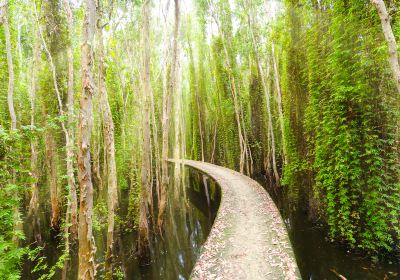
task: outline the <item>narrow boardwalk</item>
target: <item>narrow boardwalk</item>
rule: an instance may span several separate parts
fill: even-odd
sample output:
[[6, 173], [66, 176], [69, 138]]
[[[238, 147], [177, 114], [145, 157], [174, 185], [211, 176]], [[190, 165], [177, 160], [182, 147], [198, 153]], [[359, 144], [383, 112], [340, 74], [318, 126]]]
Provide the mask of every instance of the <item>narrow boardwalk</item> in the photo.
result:
[[187, 160], [174, 160], [173, 162], [187, 165], [199, 170], [213, 178], [221, 188], [221, 201], [217, 215], [210, 233], [203, 247], [202, 252], [192, 272], [191, 279], [250, 279], [254, 280], [261, 279], [301, 279], [286, 229], [279, 212], [269, 195], [257, 182], [246, 176], [230, 169], [207, 163]]

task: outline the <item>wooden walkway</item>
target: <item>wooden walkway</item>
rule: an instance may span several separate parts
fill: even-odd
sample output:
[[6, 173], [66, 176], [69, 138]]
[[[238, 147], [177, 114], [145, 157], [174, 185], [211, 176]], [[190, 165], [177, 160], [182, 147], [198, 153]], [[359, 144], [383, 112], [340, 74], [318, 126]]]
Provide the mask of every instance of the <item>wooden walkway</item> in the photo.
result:
[[212, 228], [199, 257], [192, 272], [191, 279], [249, 279], [253, 280], [262, 279], [301, 279], [292, 248], [289, 240], [287, 231], [277, 208], [269, 195], [257, 182], [246, 176], [230, 169], [203, 162], [187, 160], [170, 160], [174, 162], [195, 168], [213, 178], [221, 188], [221, 200], [218, 212]]

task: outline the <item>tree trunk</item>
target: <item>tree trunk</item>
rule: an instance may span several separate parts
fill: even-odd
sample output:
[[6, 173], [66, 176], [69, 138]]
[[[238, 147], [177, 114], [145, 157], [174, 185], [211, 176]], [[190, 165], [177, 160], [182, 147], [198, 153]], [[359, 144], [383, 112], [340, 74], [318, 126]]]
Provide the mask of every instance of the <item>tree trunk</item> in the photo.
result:
[[81, 66], [82, 91], [80, 99], [80, 109], [78, 135], [78, 170], [80, 190], [79, 228], [78, 230], [79, 246], [78, 252], [79, 260], [78, 279], [82, 280], [95, 279], [95, 265], [94, 260], [95, 246], [92, 231], [93, 197], [93, 187], [91, 175], [90, 144], [93, 123], [92, 118], [92, 99], [94, 88], [92, 78], [92, 48], [94, 39], [95, 27], [95, 21], [96, 5], [95, 0], [85, 0], [85, 12], [83, 26], [83, 42], [81, 48], [82, 57]]
[[[270, 93], [267, 84], [264, 77], [263, 76], [263, 72], [259, 72], [262, 78], [262, 82], [264, 90], [266, 96], [266, 100], [268, 115], [268, 127], [271, 143], [271, 148], [272, 166], [276, 184], [279, 186], [280, 184], [280, 178], [277, 167], [276, 156], [276, 151], [275, 138], [272, 120], [272, 116], [270, 100]], [[269, 64], [267, 64], [267, 72], [266, 77], [268, 80], [270, 70], [269, 69]]]
[[[11, 131], [15, 131], [17, 128], [16, 122], [17, 123], [15, 111], [13, 98], [14, 92], [14, 71], [12, 55], [11, 41], [9, 28], [8, 17], [8, 5], [7, 1], [2, 4], [2, 14], [3, 18], [2, 18], [5, 36], [7, 57], [8, 73], [9, 77], [8, 82], [8, 92], [7, 96], [8, 106], [11, 122]], [[22, 231], [22, 223], [20, 220], [20, 216], [19, 205], [13, 207], [14, 225], [14, 231]], [[13, 238], [14, 243], [18, 244], [19, 240], [15, 235]], [[15, 182], [15, 170], [13, 176]], [[18, 194], [15, 195], [18, 196]]]
[[396, 41], [390, 22], [390, 17], [383, 0], [371, 0], [372, 5], [374, 5], [377, 11], [380, 18], [383, 32], [388, 45], [389, 61], [394, 81], [395, 81], [398, 92], [400, 94], [400, 68], [398, 58], [397, 49], [397, 45]]
[[143, 108], [142, 131], [143, 135], [142, 152], [141, 180], [140, 201], [139, 239], [138, 242], [139, 256], [143, 259], [149, 258], [149, 223], [148, 219], [149, 215], [149, 208], [148, 210], [150, 193], [152, 191], [151, 168], [151, 161], [150, 116], [150, 104], [151, 100], [150, 96], [151, 92], [150, 75], [150, 42], [149, 38], [150, 12], [150, 0], [146, 0], [143, 4], [143, 8], [142, 12], [143, 20], [142, 57], [143, 61], [142, 68], [143, 74], [142, 72], [143, 102]]
[[281, 130], [282, 146], [284, 164], [288, 164], [287, 146], [286, 143], [284, 128], [284, 117], [283, 112], [282, 97], [280, 83], [280, 78], [278, 66], [277, 61], [274, 50], [274, 46], [272, 45], [271, 53], [273, 62], [274, 76], [275, 80], [275, 84], [277, 95], [278, 109], [280, 125]]
[[[180, 90], [177, 90], [176, 94], [176, 98], [174, 98], [174, 132], [175, 136], [174, 143], [173, 158], [176, 159], [183, 158], [181, 147], [183, 146], [183, 129], [181, 120], [182, 110], [182, 98]], [[175, 164], [174, 169], [174, 190], [173, 190], [175, 198], [174, 198], [177, 203], [182, 194], [181, 189], [183, 188], [182, 184], [182, 166], [179, 164]], [[177, 73], [179, 73], [179, 69], [177, 69]], [[177, 85], [179, 82], [177, 78]], [[178, 78], [181, 75], [177, 75]], [[203, 159], [204, 162], [204, 156]]]
[[61, 210], [59, 198], [58, 194], [59, 194], [58, 178], [56, 152], [56, 146], [54, 138], [54, 131], [48, 129], [45, 134], [46, 157], [47, 177], [47, 181], [50, 188], [51, 212], [51, 225], [52, 229], [58, 232], [60, 223], [60, 216]]
[[200, 106], [201, 101], [199, 96], [197, 80], [196, 82], [196, 86], [195, 95], [197, 108], [198, 116], [198, 127], [200, 132], [201, 148], [201, 161], [205, 161], [204, 142], [204, 133], [202, 119], [202, 106]]
[[[156, 118], [154, 98], [152, 90], [150, 95], [151, 101], [151, 109], [152, 127], [152, 131], [154, 147], [155, 155], [155, 168], [156, 186], [156, 190], [158, 202], [159, 204], [160, 194], [161, 172], [160, 162], [161, 164], [160, 150], [158, 138], [158, 129], [157, 125]], [[153, 221], [155, 221], [155, 218], [153, 218]]]
[[[37, 169], [38, 162], [37, 141], [36, 137], [32, 137], [30, 145], [31, 147], [31, 161], [30, 170], [32, 179], [31, 188], [31, 195], [29, 205], [28, 215], [30, 216], [37, 217], [39, 208], [39, 198], [38, 177], [38, 167]], [[36, 101], [37, 72], [38, 71], [33, 71], [32, 74], [29, 95], [30, 93], [31, 111], [31, 126], [34, 127], [35, 125]], [[38, 62], [40, 55], [40, 44], [38, 38], [38, 32], [36, 32], [35, 37], [35, 42], [33, 52], [33, 58], [32, 69], [38, 69]]]
[[214, 163], [214, 159], [216, 148], [217, 131], [218, 125], [218, 118], [215, 123], [213, 135], [212, 148], [210, 163]]
[[240, 111], [237, 92], [235, 79], [233, 74], [233, 70], [230, 64], [229, 59], [229, 55], [226, 48], [225, 43], [223, 43], [226, 57], [228, 62], [228, 70], [231, 86], [231, 93], [233, 101], [234, 107], [235, 117], [238, 129], [239, 138], [240, 150], [240, 160], [239, 167], [240, 173], [244, 173], [244, 169], [247, 156], [247, 142], [245, 141], [244, 134], [245, 132], [242, 131], [241, 119], [240, 115]]
[[158, 228], [161, 233], [163, 228], [164, 222], [164, 215], [166, 207], [167, 201], [167, 188], [169, 180], [168, 171], [168, 162], [167, 162], [169, 154], [169, 141], [170, 119], [172, 100], [170, 100], [174, 97], [174, 93], [176, 89], [176, 70], [178, 51], [178, 44], [179, 22], [180, 15], [179, 6], [179, 0], [175, 0], [175, 21], [173, 39], [172, 54], [172, 58], [170, 70], [170, 74], [168, 86], [167, 90], [163, 97], [163, 107], [162, 128], [163, 132], [162, 137], [162, 178], [160, 194], [160, 201], [158, 217]]
[[117, 181], [115, 154], [114, 127], [110, 106], [108, 100], [108, 96], [105, 81], [105, 73], [106, 75], [103, 35], [102, 17], [103, 13], [101, 0], [98, 0], [98, 19], [97, 23], [98, 45], [98, 79], [98, 87], [100, 98], [100, 105], [103, 121], [104, 137], [104, 141], [107, 165], [107, 177], [108, 181], [107, 196], [108, 220], [107, 239], [107, 246], [105, 260], [105, 279], [112, 279], [112, 264], [113, 258], [114, 238], [115, 216], [115, 212], [118, 204]]
[[[201, 117], [204, 115], [202, 110], [203, 106], [199, 91], [199, 83], [194, 64], [193, 51], [190, 42], [188, 43], [189, 47], [189, 54], [190, 64], [192, 64], [193, 78], [195, 85], [193, 91], [194, 89], [194, 97], [196, 106], [197, 116], [197, 126], [199, 131], [200, 137], [201, 157], [201, 161], [205, 161], [205, 137], [204, 128], [203, 130], [204, 125], [203, 123], [204, 119]], [[197, 138], [197, 136], [193, 134], [193, 139]], [[194, 124], [193, 129], [194, 130], [196, 126]]]
[[[272, 167], [276, 183], [279, 187], [280, 183], [280, 179], [277, 167], [276, 160], [275, 138], [272, 121], [272, 116], [270, 100], [270, 94], [267, 83], [266, 79], [268, 79], [270, 68], [268, 63], [267, 68], [266, 78], [264, 76], [264, 72], [262, 68], [258, 53], [257, 45], [256, 43], [252, 25], [251, 24], [251, 20], [249, 19], [250, 28], [250, 32], [252, 37], [253, 45], [255, 53], [255, 57], [259, 74], [261, 76], [261, 80], [263, 88], [265, 95], [267, 109], [268, 119], [268, 135], [269, 135], [268, 139], [270, 140], [271, 146]], [[267, 157], [267, 161], [269, 161], [269, 157]], [[269, 165], [265, 164], [267, 166]]]
[[[75, 177], [74, 172], [73, 159], [75, 155], [74, 150], [74, 121], [75, 117], [74, 108], [74, 70], [73, 47], [72, 41], [73, 39], [73, 14], [68, 0], [64, 0], [64, 7], [67, 19], [68, 27], [68, 36], [70, 41], [67, 49], [68, 69], [68, 79], [67, 86], [68, 90], [67, 97], [67, 108], [68, 112], [67, 127], [66, 149], [67, 159], [66, 157], [67, 169], [68, 193], [66, 214], [65, 221], [66, 225], [64, 229], [65, 235], [65, 253], [70, 254], [70, 244], [71, 242], [75, 243], [78, 239], [78, 212], [77, 197]], [[65, 258], [64, 265], [62, 272], [62, 278], [63, 280], [67, 278], [68, 266], [69, 258]]]
[[15, 113], [13, 97], [14, 91], [14, 71], [11, 46], [11, 41], [9, 27], [8, 18], [7, 3], [5, 3], [3, 9], [3, 24], [5, 36], [6, 50], [7, 56], [8, 72], [9, 76], [8, 83], [8, 96], [7, 94], [8, 107], [11, 120], [11, 129], [12, 131], [16, 130], [16, 113]]
[[[36, 6], [36, 2], [33, 2], [34, 10], [39, 33], [42, 43], [43, 48], [47, 56], [52, 76], [53, 84], [58, 104], [59, 116], [63, 118], [64, 114], [62, 100], [62, 96], [58, 87], [56, 66], [51, 53], [46, 42], [42, 31]], [[61, 120], [61, 127], [65, 137], [67, 170], [68, 182], [68, 186], [70, 190], [75, 188], [75, 182], [73, 168], [73, 142], [71, 142], [70, 131], [68, 131], [63, 120]], [[51, 189], [52, 212], [52, 221], [51, 225], [54, 230], [58, 231], [60, 227], [60, 216], [61, 212], [59, 199], [61, 195], [61, 189], [57, 185], [57, 181], [53, 178], [50, 185]], [[73, 101], [73, 93], [73, 89], [69, 87], [68, 90], [68, 102]], [[51, 165], [52, 167], [56, 168], [56, 163], [51, 163], [55, 160], [52, 158], [46, 159]], [[68, 116], [68, 120], [72, 125], [73, 112]], [[50, 170], [49, 173], [53, 176], [57, 176], [56, 170]], [[73, 83], [70, 76], [68, 83]], [[47, 155], [52, 157], [53, 151]], [[69, 104], [68, 110], [71, 110], [71, 104]], [[54, 136], [50, 135], [48, 136], [52, 138]], [[68, 60], [70, 60], [69, 56]]]
[[[67, 129], [69, 143], [66, 143], [67, 155], [67, 173], [69, 190], [68, 199], [68, 209], [66, 214], [70, 216], [69, 221], [71, 225], [69, 231], [73, 240], [76, 240], [78, 236], [78, 210], [77, 201], [76, 184], [75, 180], [73, 163], [74, 153], [74, 121], [75, 117], [74, 108], [74, 70], [73, 45], [71, 41], [67, 48], [68, 68], [68, 84], [67, 107], [68, 112]], [[73, 14], [69, 4], [69, 0], [64, 0], [65, 11], [67, 16], [69, 39], [72, 41], [73, 37]]]
[[[221, 35], [222, 43], [226, 59], [228, 69], [229, 79], [231, 89], [231, 93], [234, 107], [235, 118], [238, 130], [238, 134], [240, 151], [240, 156], [239, 169], [240, 173], [244, 173], [245, 166], [249, 166], [248, 161], [250, 161], [249, 149], [248, 146], [246, 132], [242, 124], [241, 112], [240, 103], [238, 99], [239, 93], [237, 89], [235, 78], [234, 71], [232, 64], [230, 60], [230, 56], [226, 45], [225, 36], [223, 32], [217, 19], [215, 18], [216, 23], [220, 34]], [[248, 167], [247, 172], [250, 176], [250, 170]]]

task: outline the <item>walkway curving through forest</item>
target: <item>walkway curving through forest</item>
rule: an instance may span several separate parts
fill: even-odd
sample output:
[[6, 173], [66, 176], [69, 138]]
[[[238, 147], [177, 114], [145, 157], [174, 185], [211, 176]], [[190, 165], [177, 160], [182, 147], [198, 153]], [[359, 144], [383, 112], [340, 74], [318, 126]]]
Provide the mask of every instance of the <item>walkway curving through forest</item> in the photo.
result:
[[254, 280], [261, 279], [301, 279], [287, 231], [279, 212], [271, 198], [261, 185], [247, 176], [227, 168], [208, 163], [189, 160], [170, 160], [176, 163], [192, 167], [212, 177], [221, 187], [221, 200], [218, 212], [209, 235], [202, 249], [202, 253], [196, 263], [191, 275], [191, 279], [250, 279]]

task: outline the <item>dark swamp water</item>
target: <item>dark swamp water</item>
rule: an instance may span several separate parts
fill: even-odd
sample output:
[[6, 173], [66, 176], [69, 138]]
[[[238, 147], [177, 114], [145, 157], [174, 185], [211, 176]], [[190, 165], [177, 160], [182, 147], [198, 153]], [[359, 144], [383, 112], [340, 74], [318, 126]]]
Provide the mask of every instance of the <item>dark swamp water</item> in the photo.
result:
[[[219, 188], [212, 180], [198, 172], [186, 167], [180, 179], [171, 176], [169, 191], [169, 203], [166, 215], [166, 228], [164, 239], [156, 238], [151, 249], [152, 261], [145, 265], [140, 266], [135, 254], [137, 236], [135, 231], [120, 234], [117, 240], [116, 248], [118, 257], [115, 266], [119, 268], [115, 279], [178, 280], [189, 279], [190, 273], [210, 230], [218, 209], [220, 198]], [[376, 264], [366, 257], [349, 252], [341, 246], [333, 244], [326, 240], [324, 231], [309, 221], [306, 214], [302, 211], [288, 211], [288, 202], [284, 195], [278, 194], [272, 196], [280, 210], [288, 230], [303, 279], [310, 280], [328, 280], [341, 279], [339, 275], [349, 279], [363, 280], [368, 279], [400, 279], [400, 264], [387, 262]], [[37, 241], [41, 240], [43, 249], [38, 255], [51, 266], [55, 264], [62, 253], [62, 246], [58, 246], [58, 240], [50, 235], [48, 221], [49, 205], [45, 205], [40, 218], [40, 224], [28, 220], [25, 224], [26, 242], [33, 248], [37, 247]], [[99, 264], [97, 279], [102, 279], [106, 231], [102, 230], [94, 230], [97, 250], [95, 263]], [[22, 279], [40, 279], [41, 271], [34, 272], [35, 264], [27, 258], [24, 263]], [[76, 280], [77, 268], [76, 249], [70, 260], [66, 279]], [[121, 213], [126, 216], [127, 195], [122, 195]], [[50, 279], [62, 279], [62, 269], [57, 269], [54, 276]], [[100, 224], [107, 220], [98, 218]], [[265, 183], [261, 182], [265, 188]]]
[[[169, 202], [166, 213], [164, 240], [159, 237], [154, 238], [151, 250], [151, 261], [144, 265], [140, 265], [136, 256], [137, 231], [121, 233], [116, 241], [116, 253], [118, 257], [114, 266], [118, 269], [116, 279], [177, 279], [181, 280], [188, 279], [195, 262], [199, 255], [201, 247], [208, 235], [218, 209], [220, 198], [219, 187], [209, 178], [196, 171], [185, 168], [183, 175], [179, 178], [171, 176], [169, 188]], [[50, 211], [49, 205], [45, 205], [40, 216], [40, 222], [26, 221], [24, 230], [28, 243], [33, 250], [40, 243], [43, 248], [37, 255], [35, 263], [26, 258], [23, 267], [22, 280], [39, 279], [43, 271], [48, 273], [49, 269], [35, 272], [35, 266], [41, 257], [49, 266], [54, 265], [62, 254], [62, 246], [58, 246], [59, 240], [48, 231], [49, 223], [48, 219]], [[98, 221], [94, 223], [93, 230], [96, 246], [96, 262], [98, 266], [96, 279], [103, 279], [103, 266], [106, 244], [106, 229], [96, 230], [100, 224], [106, 224], [107, 219], [105, 215], [93, 219]], [[65, 279], [76, 280], [78, 262], [77, 249], [74, 249], [68, 267]], [[125, 217], [127, 212], [128, 194], [122, 194], [121, 209], [121, 216]], [[55, 275], [51, 279], [63, 279], [61, 269], [57, 269]]]
[[258, 180], [263, 187], [268, 191], [279, 209], [288, 231], [299, 269], [303, 280], [335, 280], [339, 279], [358, 280], [379, 280], [400, 279], [400, 260], [377, 262], [372, 261], [369, 257], [349, 251], [345, 247], [327, 240], [326, 235], [326, 230], [310, 221], [306, 212], [301, 209], [294, 210], [290, 209], [290, 201], [284, 193], [273, 191], [264, 180]]

